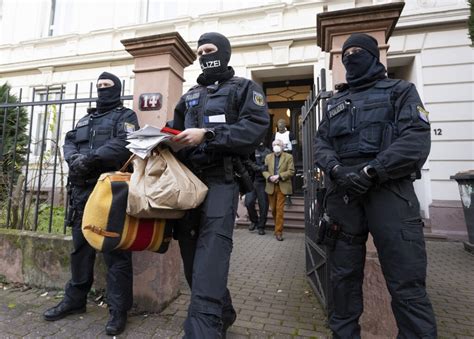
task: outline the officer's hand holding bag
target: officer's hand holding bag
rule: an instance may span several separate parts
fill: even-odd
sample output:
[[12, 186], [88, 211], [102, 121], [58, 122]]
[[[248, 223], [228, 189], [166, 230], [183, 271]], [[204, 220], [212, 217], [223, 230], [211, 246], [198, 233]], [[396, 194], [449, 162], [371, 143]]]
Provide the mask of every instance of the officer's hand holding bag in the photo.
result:
[[130, 180], [130, 187], [128, 196], [127, 213], [133, 216], [141, 218], [153, 218], [176, 219], [182, 218], [186, 210], [192, 209], [198, 207], [204, 200], [208, 190], [207, 186], [192, 173], [186, 166], [176, 159], [168, 148], [158, 148], [150, 157], [143, 159], [136, 157], [133, 161], [134, 171]]

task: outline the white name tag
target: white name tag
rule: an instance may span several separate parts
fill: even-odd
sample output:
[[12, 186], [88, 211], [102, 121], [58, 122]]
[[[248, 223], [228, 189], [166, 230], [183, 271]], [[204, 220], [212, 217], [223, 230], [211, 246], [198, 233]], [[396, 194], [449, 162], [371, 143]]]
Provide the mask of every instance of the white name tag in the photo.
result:
[[225, 114], [223, 114], [219, 115], [207, 116], [209, 124], [210, 123], [225, 123], [226, 121]]

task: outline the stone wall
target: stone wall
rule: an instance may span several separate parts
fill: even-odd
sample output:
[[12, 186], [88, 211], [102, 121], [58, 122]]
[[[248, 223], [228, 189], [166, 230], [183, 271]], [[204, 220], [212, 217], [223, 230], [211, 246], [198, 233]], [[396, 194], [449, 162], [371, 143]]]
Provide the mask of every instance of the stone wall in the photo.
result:
[[[0, 275], [5, 277], [6, 281], [26, 284], [41, 287], [62, 289], [70, 278], [69, 255], [72, 249], [72, 237], [63, 235], [43, 234], [27, 231], [12, 230], [0, 228]], [[95, 266], [95, 277], [94, 288], [99, 289], [105, 288], [105, 275], [106, 269], [101, 255], [98, 255]]]

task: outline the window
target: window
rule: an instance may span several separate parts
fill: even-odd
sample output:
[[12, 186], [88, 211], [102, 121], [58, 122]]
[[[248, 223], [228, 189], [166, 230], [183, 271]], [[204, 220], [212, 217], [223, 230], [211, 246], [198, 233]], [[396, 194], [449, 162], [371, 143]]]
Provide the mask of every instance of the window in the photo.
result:
[[178, 13], [178, 4], [176, 1], [166, 0], [146, 0], [146, 22], [151, 22], [163, 20], [171, 19], [176, 17]]
[[56, 12], [56, 0], [51, 0], [50, 17], [48, 29], [48, 36], [52, 36], [53, 34], [54, 28], [54, 24]]
[[3, 0], [0, 0], [0, 22], [2, 21], [3, 15]]
[[74, 1], [62, 0], [51, 0], [50, 14], [48, 30], [48, 36], [55, 36], [70, 33], [75, 30], [75, 24], [77, 16], [77, 12], [74, 7], [76, 6]]
[[[41, 147], [43, 146], [45, 152], [54, 152], [54, 148], [56, 141], [56, 137], [58, 130], [61, 126], [61, 122], [57, 120], [59, 104], [51, 104], [47, 105], [37, 105], [34, 109], [32, 129], [32, 143], [31, 151], [34, 156], [41, 156]], [[50, 88], [48, 98], [46, 95], [47, 91], [43, 89], [36, 90], [35, 102], [43, 102], [55, 100], [59, 100], [61, 97], [61, 88]], [[63, 93], [63, 99], [64, 97], [64, 91]]]

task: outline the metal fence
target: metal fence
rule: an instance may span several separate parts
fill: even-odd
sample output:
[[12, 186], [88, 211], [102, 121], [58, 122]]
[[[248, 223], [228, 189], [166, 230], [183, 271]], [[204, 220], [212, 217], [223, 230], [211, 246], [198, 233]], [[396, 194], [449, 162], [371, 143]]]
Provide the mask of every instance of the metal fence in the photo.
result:
[[320, 210], [318, 203], [318, 199], [325, 191], [323, 173], [314, 165], [314, 138], [321, 119], [326, 110], [326, 101], [333, 93], [326, 90], [326, 76], [325, 69], [321, 69], [320, 76], [317, 78], [316, 85], [310, 93], [302, 109], [303, 125], [303, 161], [304, 183], [305, 211], [305, 236], [306, 258], [306, 272], [308, 280], [321, 303], [327, 312], [330, 308], [328, 256], [325, 246], [317, 244], [317, 238], [319, 227], [318, 222]]
[[[93, 96], [94, 82], [90, 84], [85, 92], [79, 91], [79, 84], [75, 84], [72, 91], [68, 92], [66, 86], [50, 86], [42, 88], [33, 88], [29, 100], [24, 102], [24, 92], [21, 88], [17, 95], [13, 96], [9, 89], [0, 100], [0, 223], [0, 227], [37, 231], [66, 233], [64, 218], [67, 214], [68, 205], [66, 187], [67, 168], [62, 155], [62, 149], [65, 133], [75, 127], [76, 121], [87, 113], [87, 109], [98, 99]], [[125, 83], [123, 83], [121, 100], [126, 104], [133, 99], [133, 95], [124, 95]], [[85, 93], [84, 98], [78, 97]], [[27, 141], [22, 143], [22, 138]]]

